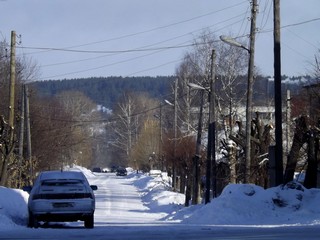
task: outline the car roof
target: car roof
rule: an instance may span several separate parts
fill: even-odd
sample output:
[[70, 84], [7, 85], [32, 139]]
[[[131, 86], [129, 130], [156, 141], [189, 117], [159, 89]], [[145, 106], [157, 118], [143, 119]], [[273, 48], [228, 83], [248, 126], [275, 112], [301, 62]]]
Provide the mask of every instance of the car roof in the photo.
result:
[[39, 180], [43, 180], [66, 179], [77, 179], [81, 180], [85, 179], [85, 177], [83, 173], [79, 171], [44, 171], [46, 172], [42, 172], [39, 177], [41, 179]]

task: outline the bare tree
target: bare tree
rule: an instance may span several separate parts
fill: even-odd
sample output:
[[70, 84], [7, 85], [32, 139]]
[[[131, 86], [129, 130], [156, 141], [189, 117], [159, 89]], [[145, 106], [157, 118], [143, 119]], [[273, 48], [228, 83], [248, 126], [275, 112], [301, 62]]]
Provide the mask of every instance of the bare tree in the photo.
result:
[[[245, 72], [247, 64], [247, 57], [246, 52], [222, 43], [216, 39], [218, 39], [210, 30], [206, 30], [195, 39], [193, 48], [185, 54], [183, 60], [176, 71], [179, 81], [179, 96], [184, 96], [179, 101], [179, 111], [180, 127], [184, 124], [188, 128], [179, 128], [187, 134], [196, 130], [196, 122], [197, 115], [191, 114], [190, 108], [199, 108], [199, 94], [195, 90], [188, 87], [189, 83], [194, 83], [206, 89], [209, 87], [211, 78], [212, 50], [215, 50], [217, 57], [214, 63], [216, 66], [215, 78], [216, 92], [213, 93], [216, 101], [216, 118], [218, 133], [224, 132], [224, 138], [227, 143], [229, 140], [229, 136], [232, 132], [233, 126], [236, 122], [239, 113], [238, 109], [243, 99], [238, 96], [245, 96], [245, 92], [241, 92], [243, 88], [237, 87], [243, 83], [242, 76]], [[239, 156], [239, 154], [231, 154], [225, 156]], [[225, 148], [225, 153], [232, 150], [229, 148]], [[234, 162], [230, 162], [230, 166], [236, 166]], [[232, 160], [239, 161], [239, 159], [233, 158], [229, 158]], [[204, 124], [204, 130], [206, 131], [207, 124]], [[205, 109], [210, 105], [205, 103]], [[204, 116], [206, 121], [208, 116]], [[208, 113], [207, 109], [204, 113]]]
[[[23, 166], [18, 162], [22, 161], [16, 154], [14, 150], [17, 143], [18, 139], [16, 135], [19, 130], [19, 121], [22, 121], [20, 117], [20, 112], [19, 105], [21, 97], [21, 93], [22, 85], [28, 81], [33, 80], [37, 77], [38, 73], [38, 68], [36, 63], [30, 59], [24, 56], [19, 58], [15, 58], [15, 86], [14, 84], [15, 94], [14, 105], [18, 107], [14, 107], [14, 120], [13, 129], [8, 129], [8, 124], [6, 123], [8, 118], [8, 114], [7, 110], [9, 105], [9, 94], [10, 64], [10, 54], [7, 48], [8, 45], [6, 41], [0, 42], [0, 94], [1, 98], [0, 105], [0, 114], [3, 121], [1, 122], [3, 123], [1, 127], [3, 131], [0, 137], [0, 160], [1, 158], [0, 166], [2, 170], [0, 174], [1, 183], [4, 184], [8, 183], [12, 184], [11, 178], [17, 177], [13, 174], [7, 174], [10, 169], [20, 168]], [[8, 135], [9, 130], [13, 132], [13, 141], [8, 141], [9, 133]], [[9, 181], [8, 181], [7, 176], [9, 177]]]
[[30, 110], [32, 118], [31, 126], [32, 132], [32, 136], [33, 156], [36, 157], [38, 163], [36, 168], [33, 170], [38, 171], [54, 169], [58, 169], [62, 167], [65, 154], [64, 148], [63, 148], [71, 135], [71, 128], [72, 118], [64, 109], [56, 99], [49, 99], [39, 98], [35, 95], [31, 95], [31, 99]]
[[137, 141], [133, 147], [131, 151], [132, 152], [131, 161], [130, 161], [133, 166], [145, 171], [148, 171], [152, 169], [159, 169], [160, 165], [159, 160], [157, 157], [159, 152], [159, 123], [155, 118], [151, 119], [149, 118], [145, 120]]
[[96, 139], [95, 122], [100, 119], [100, 114], [95, 110], [97, 106], [94, 102], [83, 93], [82, 92], [68, 91], [67, 92], [63, 92], [58, 95], [57, 98], [64, 110], [72, 118], [72, 122], [70, 124], [70, 133], [69, 138], [66, 138], [65, 144], [61, 146], [65, 148], [67, 162], [66, 160], [65, 163], [80, 163], [87, 167], [91, 166], [93, 162], [93, 148], [97, 151], [100, 150], [95, 146], [99, 143], [95, 141]]
[[114, 119], [111, 130], [110, 125], [108, 129], [114, 133], [114, 138], [111, 144], [119, 150], [117, 151], [122, 153], [117, 160], [118, 162], [127, 163], [133, 160], [131, 156], [132, 149], [135, 145], [139, 139], [141, 133], [146, 120], [153, 118], [154, 113], [158, 106], [157, 102], [148, 97], [148, 95], [144, 93], [124, 93], [118, 104], [114, 110]]
[[94, 109], [96, 109], [96, 104], [83, 93], [78, 91], [65, 91], [57, 95], [57, 98], [60, 103], [64, 108], [66, 112], [67, 112], [72, 116], [73, 120], [84, 121], [89, 121], [99, 117]]
[[216, 97], [219, 114], [221, 116], [227, 116], [226, 121], [222, 121], [225, 130], [226, 138], [233, 133], [233, 127], [239, 118], [239, 109], [244, 102], [245, 96], [246, 94], [240, 86], [244, 84], [241, 76], [245, 74], [245, 70], [247, 69], [247, 58], [246, 53], [242, 49], [231, 46], [221, 42], [219, 42], [218, 46], [219, 52], [217, 60], [217, 70], [216, 75], [220, 78], [217, 82], [217, 88], [218, 90], [215, 95]]

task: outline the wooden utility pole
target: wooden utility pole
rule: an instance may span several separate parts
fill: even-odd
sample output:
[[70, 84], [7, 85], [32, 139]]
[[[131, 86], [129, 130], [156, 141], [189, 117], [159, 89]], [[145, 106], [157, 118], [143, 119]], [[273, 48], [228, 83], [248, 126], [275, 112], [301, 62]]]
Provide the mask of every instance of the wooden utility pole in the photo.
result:
[[251, 15], [251, 23], [250, 36], [249, 57], [248, 76], [247, 91], [247, 95], [246, 118], [246, 144], [245, 151], [246, 159], [245, 163], [246, 167], [245, 180], [246, 183], [250, 182], [251, 170], [251, 137], [252, 103], [253, 90], [254, 76], [254, 64], [255, 46], [256, 24], [256, 18], [258, 9], [257, 8], [257, 0], [253, 0], [252, 4]]
[[14, 122], [15, 116], [14, 112], [15, 94], [15, 77], [16, 79], [15, 70], [15, 64], [16, 66], [15, 59], [15, 51], [16, 39], [16, 35], [15, 31], [12, 31], [11, 34], [11, 46], [10, 65], [10, 81], [9, 100], [9, 118], [10, 136], [10, 140], [9, 138], [10, 144], [8, 145], [12, 146], [13, 142], [14, 132]]
[[275, 101], [275, 139], [276, 143], [275, 148], [275, 161], [276, 161], [275, 165], [276, 169], [275, 178], [275, 185], [279, 185], [283, 183], [283, 157], [282, 134], [282, 98], [281, 93], [282, 95], [281, 84], [281, 55], [280, 32], [280, 0], [274, 0], [274, 79]]
[[203, 89], [199, 91], [201, 92], [201, 98], [200, 109], [198, 126], [196, 144], [196, 151], [195, 155], [193, 159], [193, 192], [192, 203], [193, 205], [201, 203], [200, 202], [200, 166], [199, 168], [200, 160], [201, 141], [202, 127], [203, 112], [204, 96], [204, 89]]
[[179, 80], [175, 79], [174, 86], [174, 150], [172, 168], [172, 177], [173, 175], [172, 184], [173, 190], [176, 190], [177, 181], [176, 177], [176, 155], [177, 137], [177, 104], [178, 106], [177, 99], [177, 95], [178, 81]]
[[27, 160], [29, 161], [30, 165], [30, 180], [34, 179], [33, 178], [33, 167], [34, 167], [32, 163], [32, 155], [31, 140], [31, 136], [30, 119], [29, 102], [29, 94], [28, 87], [29, 86], [25, 85], [25, 105], [26, 111], [25, 109], [26, 121], [26, 126], [27, 144]]
[[[209, 99], [209, 103], [208, 138], [207, 152], [206, 173], [206, 183], [205, 202], [206, 204], [210, 202], [210, 201], [211, 179], [212, 181], [212, 185], [213, 197], [217, 196], [216, 195], [216, 172], [215, 143], [216, 139], [215, 132], [215, 96], [215, 58], [216, 58], [215, 54], [215, 50], [212, 50], [211, 61], [211, 71], [210, 82]], [[212, 172], [212, 180], [211, 177], [211, 170]]]
[[21, 109], [20, 124], [19, 143], [19, 160], [18, 164], [19, 172], [19, 178], [18, 182], [19, 182], [18, 186], [21, 187], [22, 166], [23, 156], [24, 137], [25, 123], [25, 87], [26, 86], [22, 85], [21, 98]]
[[1, 178], [0, 185], [4, 186], [5, 184], [6, 186], [7, 178], [7, 168], [8, 162], [11, 157], [14, 147], [14, 122], [15, 116], [14, 111], [15, 89], [15, 77], [16, 79], [15, 70], [15, 64], [16, 66], [15, 55], [16, 35], [15, 31], [11, 31], [11, 44], [10, 65], [10, 78], [9, 99], [9, 114], [8, 112], [9, 120], [8, 124], [9, 126], [9, 137], [5, 152], [5, 154], [1, 169], [1, 173]]

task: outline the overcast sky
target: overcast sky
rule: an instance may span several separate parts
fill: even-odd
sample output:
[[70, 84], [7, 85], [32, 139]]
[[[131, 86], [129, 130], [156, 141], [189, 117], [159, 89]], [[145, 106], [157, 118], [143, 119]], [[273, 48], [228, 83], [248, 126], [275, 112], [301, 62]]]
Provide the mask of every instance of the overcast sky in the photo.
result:
[[[17, 35], [21, 35], [21, 43], [17, 47], [17, 56], [23, 54], [37, 62], [41, 69], [40, 80], [100, 76], [143, 76], [172, 75], [179, 64], [184, 53], [191, 48], [186, 46], [191, 43], [205, 29], [210, 29], [216, 36], [225, 35], [241, 36], [249, 33], [250, 25], [248, 18], [250, 14], [250, 0], [244, 0], [0, 0], [0, 37], [10, 42], [10, 34], [12, 30], [16, 31]], [[282, 73], [290, 76], [310, 74], [310, 62], [314, 62], [314, 56], [320, 47], [320, 0], [281, 0], [281, 26], [288, 26], [281, 29]], [[255, 64], [264, 75], [273, 75], [273, 17], [272, 0], [259, 0], [259, 13], [257, 22], [258, 32], [256, 40], [256, 51]], [[57, 50], [44, 50], [40, 48], [54, 48]], [[81, 50], [76, 52], [60, 50]]]

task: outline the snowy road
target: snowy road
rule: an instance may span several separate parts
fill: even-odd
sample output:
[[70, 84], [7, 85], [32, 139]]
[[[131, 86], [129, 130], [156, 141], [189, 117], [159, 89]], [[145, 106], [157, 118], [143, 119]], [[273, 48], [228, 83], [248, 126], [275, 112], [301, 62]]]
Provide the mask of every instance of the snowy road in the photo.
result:
[[257, 227], [221, 226], [191, 225], [165, 221], [161, 219], [167, 214], [160, 212], [148, 208], [142, 201], [141, 194], [132, 183], [132, 178], [128, 177], [118, 177], [113, 174], [96, 174], [96, 176], [89, 176], [90, 183], [98, 186], [96, 193], [95, 229], [85, 229], [82, 222], [74, 223], [51, 224], [50, 226], [43, 226], [38, 229], [31, 229], [22, 226], [0, 232], [0, 239], [69, 239], [74, 240], [82, 239], [99, 240], [103, 239], [122, 240], [138, 240], [149, 239], [155, 240], [166, 239], [188, 240], [195, 239], [199, 240], [204, 239], [258, 239], [262, 240], [267, 239], [319, 239], [319, 226], [314, 226], [296, 227], [292, 226], [288, 227]]
[[128, 178], [113, 175], [115, 174], [96, 174], [96, 178], [90, 178], [92, 184], [97, 185], [99, 190], [95, 193], [96, 197], [96, 201], [95, 226], [103, 226], [115, 224], [117, 225], [122, 224], [141, 224], [154, 223], [159, 220], [159, 215], [148, 211], [148, 207], [144, 206], [138, 191], [131, 183]]

